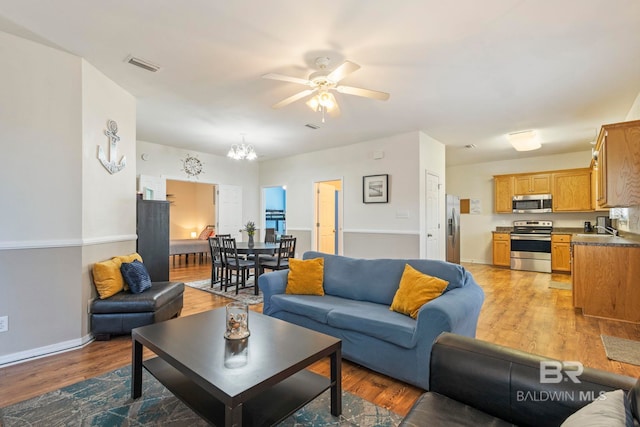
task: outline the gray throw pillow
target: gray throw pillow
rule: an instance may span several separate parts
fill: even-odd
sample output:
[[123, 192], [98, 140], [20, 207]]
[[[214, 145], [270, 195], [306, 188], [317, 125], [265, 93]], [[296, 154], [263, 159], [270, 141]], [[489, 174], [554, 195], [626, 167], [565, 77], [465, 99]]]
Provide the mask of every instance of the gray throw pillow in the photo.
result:
[[605, 393], [595, 400], [582, 408], [570, 416], [562, 423], [561, 427], [600, 427], [604, 426], [613, 427], [633, 427], [633, 421], [629, 405], [623, 390], [617, 390]]
[[141, 293], [151, 288], [151, 280], [144, 264], [136, 260], [130, 263], [122, 263], [121, 268], [120, 267], [122, 275], [129, 288], [132, 293]]

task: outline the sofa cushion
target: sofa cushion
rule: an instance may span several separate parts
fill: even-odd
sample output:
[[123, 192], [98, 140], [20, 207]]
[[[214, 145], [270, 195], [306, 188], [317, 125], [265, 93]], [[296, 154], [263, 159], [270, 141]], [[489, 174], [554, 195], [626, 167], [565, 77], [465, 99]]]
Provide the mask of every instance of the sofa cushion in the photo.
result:
[[499, 418], [494, 417], [479, 410], [435, 392], [427, 392], [419, 397], [407, 415], [398, 427], [450, 426], [486, 426], [505, 427], [514, 425]]
[[449, 284], [445, 291], [464, 286], [469, 277], [465, 269], [459, 265], [442, 261], [415, 259], [410, 260], [400, 259], [360, 259], [328, 254], [312, 251], [303, 253], [303, 259], [324, 257], [324, 293], [351, 299], [373, 302], [390, 306], [397, 290], [406, 264], [423, 273], [446, 280]]
[[180, 297], [184, 291], [184, 283], [180, 282], [153, 282], [153, 287], [146, 292], [138, 294], [134, 294], [127, 291], [120, 292], [107, 299], [98, 299], [94, 300], [91, 306], [91, 313], [95, 314], [102, 313], [125, 313], [154, 312], [177, 297]]
[[139, 262], [137, 259], [129, 263], [122, 263], [120, 269], [124, 279], [125, 283], [127, 283], [132, 293], [141, 293], [152, 287], [151, 286], [151, 279], [148, 272], [143, 263]]
[[416, 319], [420, 308], [426, 303], [440, 296], [448, 284], [448, 282], [444, 280], [419, 272], [408, 264], [405, 267], [398, 289], [391, 304], [390, 309], [399, 313], [404, 314]]
[[272, 296], [270, 301], [274, 311], [285, 311], [307, 317], [326, 325], [327, 321], [328, 313], [335, 308], [335, 306], [346, 302], [344, 299], [332, 296], [300, 295], [277, 294]]
[[300, 260], [293, 258], [289, 258], [289, 271], [285, 293], [290, 294], [317, 295], [324, 296], [323, 281], [323, 271], [324, 259], [320, 257], [315, 259]]
[[409, 317], [389, 310], [388, 306], [380, 304], [362, 301], [358, 302], [344, 299], [328, 313], [328, 325], [341, 329], [356, 331], [405, 348], [415, 348], [415, 330], [417, 322]]

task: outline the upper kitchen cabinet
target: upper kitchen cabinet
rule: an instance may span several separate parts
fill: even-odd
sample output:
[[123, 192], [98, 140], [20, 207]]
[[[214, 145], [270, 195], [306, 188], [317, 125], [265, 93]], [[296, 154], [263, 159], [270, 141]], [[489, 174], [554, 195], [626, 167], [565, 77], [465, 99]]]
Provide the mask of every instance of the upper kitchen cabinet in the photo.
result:
[[577, 169], [554, 172], [552, 176], [553, 212], [559, 212], [589, 211], [593, 209], [591, 198], [591, 170], [588, 168]]
[[596, 146], [597, 156], [597, 204], [604, 207], [620, 207], [631, 206], [640, 204], [640, 120], [602, 126]]
[[494, 197], [495, 206], [495, 213], [511, 213], [513, 210], [512, 205], [512, 201], [514, 193], [513, 186], [514, 181], [513, 176], [510, 175], [506, 176], [494, 176], [495, 198]]
[[544, 194], [551, 194], [551, 174], [547, 173], [538, 173], [536, 174], [520, 174], [514, 176], [514, 195]]

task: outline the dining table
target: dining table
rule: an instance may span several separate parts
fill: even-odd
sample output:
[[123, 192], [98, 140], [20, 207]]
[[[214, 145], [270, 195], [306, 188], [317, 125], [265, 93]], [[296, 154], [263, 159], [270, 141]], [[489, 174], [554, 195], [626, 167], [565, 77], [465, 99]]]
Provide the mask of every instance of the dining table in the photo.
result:
[[275, 243], [255, 242], [249, 245], [249, 242], [237, 241], [236, 244], [237, 253], [244, 255], [255, 255], [254, 287], [254, 294], [259, 295], [258, 280], [258, 276], [260, 269], [260, 255], [269, 255], [274, 256], [277, 252], [279, 248], [279, 243]]

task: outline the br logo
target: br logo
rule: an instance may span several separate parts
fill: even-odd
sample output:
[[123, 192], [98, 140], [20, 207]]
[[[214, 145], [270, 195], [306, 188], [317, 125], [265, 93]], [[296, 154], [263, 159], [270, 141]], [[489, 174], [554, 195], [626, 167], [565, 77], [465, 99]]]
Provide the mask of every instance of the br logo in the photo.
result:
[[574, 383], [579, 383], [581, 382], [578, 377], [583, 373], [584, 369], [582, 363], [574, 361], [566, 361], [562, 362], [558, 361], [540, 361], [540, 383], [559, 383], [570, 380]]

